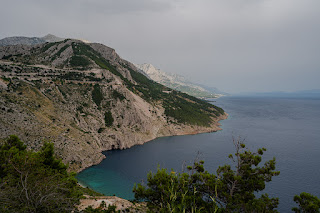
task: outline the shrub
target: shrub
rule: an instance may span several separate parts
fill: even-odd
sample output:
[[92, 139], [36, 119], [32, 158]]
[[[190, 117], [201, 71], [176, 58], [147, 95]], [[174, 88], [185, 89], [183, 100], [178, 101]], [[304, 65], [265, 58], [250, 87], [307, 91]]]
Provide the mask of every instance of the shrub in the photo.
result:
[[202, 161], [195, 162], [193, 166], [188, 167], [189, 172], [181, 173], [176, 173], [172, 170], [169, 174], [165, 169], [159, 169], [155, 174], [149, 173], [148, 178], [147, 187], [141, 184], [136, 185], [133, 190], [136, 199], [147, 201], [147, 205], [150, 211], [155, 212], [276, 212], [276, 208], [278, 204], [278, 198], [269, 198], [266, 193], [258, 197], [257, 192], [262, 191], [265, 187], [265, 183], [271, 181], [272, 177], [279, 175], [279, 171], [275, 171], [275, 159], [268, 161], [260, 168], [259, 164], [261, 161], [261, 157], [266, 149], [258, 149], [256, 153], [246, 150], [244, 144], [238, 140], [235, 144], [236, 150], [236, 154], [228, 156], [235, 161], [234, 171], [230, 165], [226, 165], [218, 168], [216, 175], [212, 174], [205, 170], [203, 166], [204, 162]]
[[85, 68], [88, 67], [91, 63], [88, 59], [82, 56], [79, 56], [75, 55], [73, 56], [72, 56], [69, 62], [72, 67], [81, 67]]
[[75, 174], [69, 174], [67, 171], [67, 166], [54, 156], [54, 151], [53, 144], [49, 143], [45, 143], [39, 152], [28, 151], [23, 143], [17, 136], [10, 136], [0, 148], [0, 207], [0, 212], [69, 212], [73, 210], [74, 206], [82, 195], [78, 188]]
[[95, 102], [98, 107], [99, 107], [103, 99], [103, 95], [99, 84], [95, 84], [93, 88], [92, 94], [92, 98], [94, 102]]
[[105, 125], [108, 127], [112, 126], [114, 121], [114, 119], [113, 119], [111, 111], [107, 111], [106, 113], [105, 111]]

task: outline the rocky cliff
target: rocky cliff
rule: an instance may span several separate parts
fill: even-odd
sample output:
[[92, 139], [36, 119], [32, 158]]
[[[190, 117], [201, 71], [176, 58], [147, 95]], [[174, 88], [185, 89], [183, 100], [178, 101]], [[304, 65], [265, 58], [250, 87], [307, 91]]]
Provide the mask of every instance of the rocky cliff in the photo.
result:
[[0, 139], [12, 134], [18, 135], [32, 149], [38, 150], [44, 141], [50, 141], [54, 143], [57, 154], [62, 158], [65, 163], [69, 163], [71, 170], [78, 171], [100, 162], [104, 157], [101, 151], [113, 149], [124, 149], [138, 144], [142, 144], [157, 137], [174, 135], [193, 134], [220, 130], [218, 121], [227, 117], [224, 111], [220, 108], [180, 92], [170, 89], [147, 78], [139, 72], [133, 64], [119, 57], [115, 50], [100, 44], [92, 43], [88, 44], [78, 40], [68, 39], [60, 42], [39, 44], [34, 46], [20, 45], [0, 47]]

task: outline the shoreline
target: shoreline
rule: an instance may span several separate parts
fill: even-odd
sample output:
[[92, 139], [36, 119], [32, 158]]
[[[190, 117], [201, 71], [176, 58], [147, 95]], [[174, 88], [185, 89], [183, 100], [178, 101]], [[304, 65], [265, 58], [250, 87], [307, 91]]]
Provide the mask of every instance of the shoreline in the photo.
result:
[[[86, 198], [80, 200], [80, 204], [77, 206], [78, 210], [83, 210], [87, 207], [92, 206], [96, 208], [100, 206], [101, 202], [104, 202], [111, 205], [115, 205], [117, 208], [117, 210], [123, 210], [123, 207], [130, 208], [140, 208], [144, 209], [146, 208], [145, 204], [141, 203], [139, 203], [135, 204], [128, 200], [117, 196], [109, 196], [106, 195], [102, 196], [94, 196], [96, 197], [89, 196], [85, 196]], [[165, 135], [157, 137], [156, 137], [141, 144], [135, 144], [127, 148], [124, 149], [128, 149], [134, 147], [132, 146], [142, 145], [158, 138], [165, 137], [180, 136], [187, 135], [191, 135], [207, 133], [216, 132], [222, 130], [220, 127], [222, 125], [219, 123], [221, 120], [225, 120], [230, 116], [226, 113], [224, 113], [224, 115], [219, 116], [218, 120], [216, 122], [212, 127], [211, 131], [199, 131], [191, 132], [184, 134]], [[101, 153], [104, 157], [101, 161], [97, 162], [97, 163], [82, 169], [81, 171], [77, 172], [77, 174], [86, 169], [92, 166], [100, 164], [105, 157], [107, 156], [102, 153], [104, 152], [112, 150], [117, 150], [115, 149], [109, 149], [101, 151]], [[93, 189], [81, 182], [77, 179], [77, 183], [82, 187], [84, 188], [88, 188], [94, 191], [96, 191]], [[125, 150], [123, 149], [118, 149], [121, 150]]]
[[[83, 167], [77, 171], [76, 172], [77, 174], [90, 167], [100, 164], [107, 156], [102, 153], [104, 152], [114, 150], [122, 150], [129, 149], [133, 147], [138, 145], [142, 145], [149, 142], [154, 140], [158, 138], [165, 137], [179, 136], [188, 135], [193, 135], [207, 133], [216, 132], [222, 130], [222, 128], [220, 128], [221, 124], [219, 122], [223, 120], [225, 120], [230, 116], [225, 112], [224, 114], [219, 116], [212, 126], [208, 127], [210, 128], [206, 130], [201, 127], [198, 126], [198, 128], [201, 128], [197, 130], [197, 128], [192, 128], [196, 130], [194, 130], [191, 132], [179, 132], [176, 134], [158, 135], [160, 136], [152, 137], [152, 138], [141, 143], [133, 144], [127, 147], [115, 149], [104, 149], [99, 152], [103, 157], [96, 162], [95, 162], [91, 165], [84, 167]], [[193, 126], [188, 126], [191, 127]]]

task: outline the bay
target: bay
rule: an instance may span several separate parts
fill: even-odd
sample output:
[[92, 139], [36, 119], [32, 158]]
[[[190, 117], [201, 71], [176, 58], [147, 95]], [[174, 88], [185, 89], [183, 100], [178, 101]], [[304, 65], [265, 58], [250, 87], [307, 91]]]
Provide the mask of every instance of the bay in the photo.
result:
[[294, 205], [293, 196], [302, 192], [308, 192], [320, 197], [320, 99], [304, 98], [240, 97], [223, 97], [216, 100], [212, 103], [223, 108], [229, 115], [228, 119], [220, 122], [223, 130], [217, 132], [194, 135], [176, 136], [159, 138], [140, 146], [135, 146], [126, 150], [115, 150], [104, 152], [107, 158], [98, 165], [90, 167], [77, 175], [78, 181], [84, 185], [107, 195], [115, 195], [127, 199], [134, 199], [132, 191], [134, 183], [146, 181], [149, 170], [155, 172], [158, 167], [182, 171], [185, 165], [191, 165], [195, 158], [199, 158], [205, 161], [205, 168], [211, 172], [215, 172], [219, 165], [229, 164], [233, 163], [227, 157], [234, 149], [232, 138], [242, 137], [249, 149], [255, 150], [261, 147], [268, 148], [263, 157], [264, 161], [276, 157], [276, 168], [281, 174], [268, 183], [264, 192], [273, 197], [279, 197], [280, 203], [278, 208], [279, 212], [289, 212]]

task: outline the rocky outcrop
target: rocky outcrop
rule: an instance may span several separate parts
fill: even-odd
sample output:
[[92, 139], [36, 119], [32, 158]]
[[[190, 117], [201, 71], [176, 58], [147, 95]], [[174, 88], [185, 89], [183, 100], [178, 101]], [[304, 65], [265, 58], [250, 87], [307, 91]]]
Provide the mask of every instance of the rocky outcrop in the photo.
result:
[[133, 203], [127, 200], [114, 196], [97, 196], [93, 197], [89, 196], [86, 196], [86, 198], [80, 199], [80, 203], [77, 207], [77, 208], [80, 212], [91, 206], [94, 209], [100, 209], [104, 210], [108, 209], [109, 206], [116, 206], [116, 211], [122, 212], [137, 213], [143, 213], [148, 212], [147, 210], [146, 203]]

